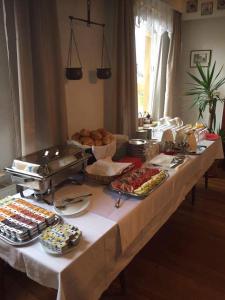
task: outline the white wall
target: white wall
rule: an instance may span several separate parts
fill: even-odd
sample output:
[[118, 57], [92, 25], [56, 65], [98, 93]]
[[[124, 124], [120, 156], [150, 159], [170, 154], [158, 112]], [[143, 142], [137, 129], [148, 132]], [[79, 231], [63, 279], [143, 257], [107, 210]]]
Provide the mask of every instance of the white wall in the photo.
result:
[[[104, 104], [103, 100], [104, 94], [104, 81], [96, 78], [96, 68], [100, 67], [101, 51], [102, 31], [100, 27], [93, 26], [88, 27], [82, 23], [74, 23], [75, 33], [80, 54], [81, 61], [83, 65], [83, 79], [76, 81], [73, 80], [69, 81], [65, 79], [66, 100], [68, 119], [68, 124], [69, 136], [71, 136], [74, 132], [83, 128], [95, 129], [99, 127], [103, 127], [103, 118]], [[65, 68], [66, 64], [69, 38], [69, 23], [68, 16], [71, 15], [82, 18], [87, 18], [86, 0], [57, 0], [60, 36], [62, 57]], [[104, 0], [96, 0], [91, 2], [91, 20], [101, 23], [104, 23]]]
[[[181, 64], [180, 62], [181, 70], [181, 89], [180, 93], [181, 95], [180, 99], [177, 100], [181, 102], [181, 114], [183, 118], [186, 123], [195, 123], [197, 119], [198, 115], [198, 109], [190, 109], [192, 102], [192, 97], [183, 96], [187, 90], [187, 85], [184, 83], [191, 82], [191, 80], [187, 74], [187, 71], [192, 72], [196, 72], [196, 68], [190, 68], [190, 50], [205, 50], [212, 49], [212, 63], [216, 60], [217, 66], [217, 70], [223, 65], [225, 65], [225, 18], [214, 18], [212, 19], [206, 19], [186, 21], [182, 21], [182, 47]], [[217, 107], [217, 121], [220, 125], [222, 117], [223, 105], [219, 104]], [[221, 96], [225, 97], [225, 86], [221, 90]], [[206, 115], [203, 121], [207, 122], [208, 117]], [[223, 69], [223, 75], [225, 75], [225, 69]]]

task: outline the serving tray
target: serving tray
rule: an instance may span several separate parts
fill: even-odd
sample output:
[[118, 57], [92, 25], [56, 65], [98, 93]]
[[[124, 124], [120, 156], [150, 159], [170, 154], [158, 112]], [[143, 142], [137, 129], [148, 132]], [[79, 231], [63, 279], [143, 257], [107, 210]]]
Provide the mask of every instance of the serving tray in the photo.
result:
[[40, 243], [44, 251], [49, 254], [55, 256], [61, 256], [70, 252], [78, 245], [82, 236], [82, 231], [79, 236], [73, 240], [71, 245], [65, 250], [62, 252], [58, 252], [51, 249], [45, 246], [41, 243], [41, 240]]
[[111, 190], [120, 194], [121, 195], [131, 196], [139, 199], [142, 199], [146, 197], [154, 191], [162, 184], [168, 179], [169, 175], [167, 170], [163, 170], [166, 174], [166, 176], [161, 182], [148, 192], [140, 195], [134, 193], [123, 191], [119, 189], [113, 188], [111, 184], [109, 186], [110, 190]]
[[[12, 239], [4, 235], [4, 234], [0, 232], [0, 240], [2, 240], [8, 244], [14, 246], [24, 246], [38, 239], [41, 234], [41, 232], [40, 232], [34, 236], [32, 236], [29, 240], [23, 241], [14, 240], [12, 237]], [[54, 222], [49, 226], [54, 226], [58, 224], [63, 222], [62, 218], [59, 215], [55, 214], [55, 218]]]

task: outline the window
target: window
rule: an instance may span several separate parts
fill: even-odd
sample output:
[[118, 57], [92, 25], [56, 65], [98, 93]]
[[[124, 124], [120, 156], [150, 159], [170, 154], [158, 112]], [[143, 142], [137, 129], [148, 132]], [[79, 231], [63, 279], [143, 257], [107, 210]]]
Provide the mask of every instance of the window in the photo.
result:
[[137, 74], [138, 92], [138, 112], [142, 114], [147, 111], [156, 120], [165, 114], [166, 92], [167, 63], [170, 41], [169, 37], [172, 32], [173, 24], [172, 20], [173, 12], [169, 5], [162, 1], [154, 0], [136, 0], [135, 3], [136, 29], [135, 28], [136, 48]]
[[151, 66], [150, 62], [151, 52], [151, 39], [150, 34], [147, 33], [144, 29], [140, 27], [136, 27], [135, 33], [136, 37], [136, 45], [137, 67], [137, 72], [138, 94], [138, 111], [142, 114], [147, 111], [149, 111], [149, 102], [150, 82]]

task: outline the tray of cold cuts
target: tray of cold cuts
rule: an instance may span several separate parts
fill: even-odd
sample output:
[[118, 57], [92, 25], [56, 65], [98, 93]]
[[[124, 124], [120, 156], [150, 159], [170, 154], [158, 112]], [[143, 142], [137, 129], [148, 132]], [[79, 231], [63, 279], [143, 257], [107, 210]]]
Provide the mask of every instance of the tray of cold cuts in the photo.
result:
[[168, 177], [169, 176], [167, 171], [158, 169], [156, 168], [146, 168], [142, 167], [144, 168], [138, 168], [126, 174], [111, 182], [110, 187], [113, 191], [117, 191], [116, 192], [141, 198], [146, 196], [150, 193], [165, 181]]

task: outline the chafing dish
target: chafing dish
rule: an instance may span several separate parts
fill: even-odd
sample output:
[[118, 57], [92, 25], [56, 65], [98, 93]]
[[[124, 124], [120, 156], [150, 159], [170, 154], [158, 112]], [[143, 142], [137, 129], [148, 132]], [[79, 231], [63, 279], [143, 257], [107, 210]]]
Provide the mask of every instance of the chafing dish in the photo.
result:
[[[84, 170], [87, 164], [87, 161], [90, 156], [90, 154], [85, 153], [85, 151], [77, 146], [64, 144], [45, 149], [16, 159], [15, 158], [11, 167], [6, 167], [5, 171], [11, 174], [12, 181], [17, 184], [18, 190], [23, 198], [24, 196], [23, 191], [25, 187], [34, 190], [33, 196], [37, 199], [44, 199], [52, 204], [54, 200], [54, 194], [55, 188], [66, 180], [79, 172]], [[51, 195], [46, 199], [43, 197], [47, 195]]]

